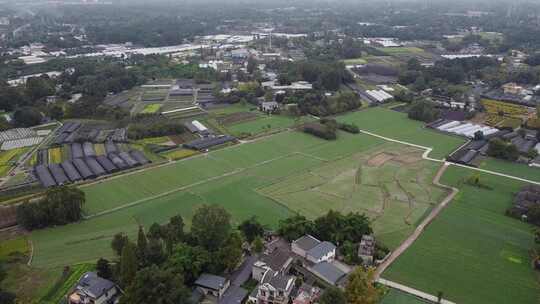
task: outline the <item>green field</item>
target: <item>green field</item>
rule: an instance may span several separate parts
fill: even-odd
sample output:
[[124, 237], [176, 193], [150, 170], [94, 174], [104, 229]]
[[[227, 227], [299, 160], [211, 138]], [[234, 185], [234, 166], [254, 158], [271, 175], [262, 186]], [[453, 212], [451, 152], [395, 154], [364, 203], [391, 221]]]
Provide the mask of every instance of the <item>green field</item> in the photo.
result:
[[417, 47], [389, 47], [387, 48], [378, 48], [378, 50], [391, 55], [398, 54], [420, 54], [426, 52], [422, 49]]
[[481, 182], [492, 187], [493, 191], [461, 184], [461, 180], [473, 174], [469, 169], [451, 167], [443, 177], [442, 183], [460, 187], [460, 193], [419, 238], [383, 275], [384, 278], [433, 294], [442, 291], [446, 298], [460, 304], [495, 303], [512, 303], [529, 304], [538, 303], [540, 292], [540, 286], [537, 273], [531, 269], [529, 251], [533, 243], [532, 227], [524, 223], [504, 215], [505, 211], [512, 203], [513, 195], [523, 184], [506, 178], [483, 174], [480, 177]]
[[296, 124], [310, 120], [306, 117], [303, 117], [297, 120], [292, 117], [280, 115], [261, 115], [261, 117], [255, 120], [235, 124], [225, 127], [232, 135], [237, 136], [244, 134], [257, 135], [265, 133], [269, 133], [281, 130], [292, 127]]
[[123, 231], [133, 236], [136, 232], [138, 224], [150, 225], [154, 222], [165, 222], [173, 215], [181, 213], [188, 224], [193, 210], [204, 203], [222, 204], [232, 215], [235, 223], [256, 214], [262, 222], [269, 227], [276, 227], [278, 220], [291, 215], [290, 210], [259, 194], [255, 190], [290, 175], [319, 166], [324, 162], [321, 158], [333, 160], [382, 144], [381, 140], [371, 136], [340, 133], [340, 140], [333, 142], [324, 141], [311, 136], [296, 132], [287, 132], [248, 144], [234, 146], [213, 152], [207, 155], [196, 156], [173, 164], [111, 179], [105, 183], [99, 183], [82, 188], [87, 196], [86, 213], [91, 215], [136, 202], [139, 204], [125, 208], [75, 224], [32, 232], [35, 253], [34, 260], [35, 265], [51, 267], [95, 260], [102, 256], [111, 257], [110, 240], [114, 234]]
[[432, 147], [433, 151], [430, 153], [430, 157], [441, 159], [445, 157], [466, 142], [465, 139], [453, 136], [443, 134], [424, 128], [422, 123], [418, 121], [408, 119], [406, 114], [383, 108], [370, 108], [368, 109], [350, 113], [337, 117], [339, 121], [356, 124], [361, 129], [390, 138], [428, 147]]
[[540, 168], [530, 167], [526, 165], [493, 158], [485, 158], [481, 163], [479, 167], [483, 169], [490, 170], [523, 178], [535, 181], [540, 182]]
[[387, 143], [335, 161], [328, 161], [317, 167], [290, 176], [258, 190], [262, 194], [309, 218], [314, 219], [334, 209], [343, 213], [356, 212], [364, 213], [371, 218], [376, 238], [391, 249], [395, 248], [413, 231], [424, 216], [431, 210], [433, 205], [441, 201], [447, 195], [446, 191], [431, 185], [439, 164], [422, 160], [421, 156], [423, 151], [397, 144]]
[[62, 300], [67, 294], [75, 285], [84, 274], [89, 271], [93, 271], [95, 268], [95, 264], [78, 264], [70, 267], [69, 271], [63, 273], [61, 277], [59, 277], [55, 283], [40, 300], [40, 303], [47, 304], [53, 304], [62, 303]]
[[426, 301], [425, 301], [414, 296], [394, 289], [391, 289], [383, 298], [380, 304], [430, 304], [430, 302]]
[[361, 58], [356, 58], [352, 59], [347, 59], [343, 60], [343, 63], [346, 65], [357, 65], [366, 64], [368, 63], [365, 59]]
[[160, 104], [147, 104], [149, 105], [145, 105], [144, 109], [139, 113], [143, 114], [151, 114], [155, 113], [159, 111], [162, 105]]

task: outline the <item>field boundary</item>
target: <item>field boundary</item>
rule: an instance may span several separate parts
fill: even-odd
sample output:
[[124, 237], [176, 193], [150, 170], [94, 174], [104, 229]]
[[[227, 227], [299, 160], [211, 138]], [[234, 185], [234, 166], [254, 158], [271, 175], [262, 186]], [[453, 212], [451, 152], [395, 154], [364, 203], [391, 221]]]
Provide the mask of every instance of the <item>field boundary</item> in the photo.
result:
[[457, 303], [444, 299], [439, 300], [436, 296], [423, 292], [407, 286], [394, 282], [385, 279], [379, 278], [377, 282], [388, 287], [399, 290], [408, 294], [410, 294], [425, 300], [427, 300], [434, 303], [449, 304], [455, 304]]

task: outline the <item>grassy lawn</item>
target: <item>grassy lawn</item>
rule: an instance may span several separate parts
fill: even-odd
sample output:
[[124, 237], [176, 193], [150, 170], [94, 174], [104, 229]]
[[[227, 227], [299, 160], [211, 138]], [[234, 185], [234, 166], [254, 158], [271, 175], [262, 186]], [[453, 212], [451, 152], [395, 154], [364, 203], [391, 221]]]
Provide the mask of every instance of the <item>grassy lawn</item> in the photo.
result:
[[383, 298], [380, 304], [430, 304], [430, 302], [425, 301], [414, 296], [400, 291], [399, 290], [391, 289]]
[[506, 178], [483, 174], [479, 177], [483, 183], [489, 185], [493, 190], [482, 189], [462, 184], [460, 181], [474, 173], [466, 169], [451, 167], [443, 177], [443, 183], [460, 187], [460, 192], [456, 198], [427, 229], [415, 243], [384, 273], [383, 277], [432, 294], [442, 291], [446, 298], [458, 303], [518, 303], [522, 304], [537, 303], [540, 292], [540, 286], [537, 273], [531, 269], [529, 251], [533, 243], [532, 227], [522, 222], [504, 215], [505, 211], [512, 203], [514, 193], [521, 188], [523, 184]]
[[481, 168], [519, 177], [535, 181], [540, 182], [540, 168], [533, 167], [529, 167], [528, 165], [491, 158], [486, 158], [481, 162], [480, 167]]
[[409, 119], [406, 114], [382, 108], [368, 108], [370, 109], [349, 113], [336, 118], [340, 121], [354, 123], [361, 129], [368, 131], [387, 137], [408, 142], [415, 144], [434, 148], [430, 155], [431, 157], [441, 159], [448, 155], [460, 146], [465, 143], [465, 139], [460, 138], [443, 134], [424, 128], [421, 122]]

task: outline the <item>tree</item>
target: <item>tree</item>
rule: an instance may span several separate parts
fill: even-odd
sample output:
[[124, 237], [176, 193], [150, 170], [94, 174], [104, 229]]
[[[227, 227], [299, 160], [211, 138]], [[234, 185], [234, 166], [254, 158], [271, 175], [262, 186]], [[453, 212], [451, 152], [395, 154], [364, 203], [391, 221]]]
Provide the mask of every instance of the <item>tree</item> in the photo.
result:
[[42, 114], [35, 108], [29, 107], [24, 107], [15, 111], [13, 118], [15, 122], [15, 125], [19, 127], [29, 127], [34, 126], [40, 124], [43, 118]]
[[121, 285], [125, 288], [129, 286], [133, 281], [137, 272], [138, 264], [135, 245], [128, 241], [123, 248], [120, 263], [120, 279]]
[[319, 304], [347, 304], [347, 300], [345, 295], [343, 291], [340, 289], [336, 287], [330, 287], [325, 290], [325, 291], [319, 300]]
[[111, 246], [116, 255], [121, 256], [124, 246], [129, 242], [128, 237], [122, 233], [118, 233], [116, 234], [115, 234], [112, 241], [111, 242]]
[[192, 221], [191, 233], [200, 245], [211, 252], [214, 252], [220, 249], [230, 234], [231, 228], [230, 220], [231, 216], [223, 207], [216, 205], [203, 205], [195, 211]]
[[[15, 303], [16, 295], [10, 292], [6, 291], [1, 288], [0, 289], [0, 303], [5, 304], [11, 304]], [[5, 279], [6, 275], [2, 262], [0, 262], [0, 284]]]
[[254, 253], [262, 253], [262, 252], [264, 249], [264, 245], [262, 240], [260, 237], [256, 237], [252, 243], [252, 249]]
[[254, 57], [249, 57], [247, 63], [247, 71], [249, 74], [253, 74], [257, 66], [257, 62]]
[[224, 270], [230, 272], [234, 270], [238, 265], [241, 259], [242, 255], [242, 241], [241, 237], [238, 233], [234, 232], [233, 234], [232, 232], [224, 245], [220, 250], [218, 254], [221, 265]]
[[163, 231], [164, 229], [157, 223], [153, 223], [150, 227], [147, 234], [147, 238], [150, 239], [159, 239], [163, 237]]
[[181, 275], [168, 270], [163, 270], [154, 265], [141, 269], [136, 275], [133, 281], [126, 290], [125, 295], [121, 298], [120, 303], [125, 304], [146, 304], [150, 303], [173, 304], [190, 304], [190, 292], [183, 283], [184, 281]]
[[255, 238], [263, 236], [264, 232], [264, 227], [260, 224], [255, 216], [243, 221], [237, 228], [241, 231], [245, 238], [248, 243], [252, 243], [253, 242]]
[[428, 102], [424, 100], [420, 100], [412, 103], [412, 105], [408, 112], [408, 117], [411, 119], [417, 120], [425, 122], [431, 122], [437, 119], [439, 113], [432, 103]]
[[373, 285], [374, 271], [375, 270], [371, 268], [365, 271], [362, 267], [357, 267], [352, 273], [349, 277], [348, 282], [346, 286], [345, 292], [348, 304], [378, 304], [382, 293]]
[[110, 266], [109, 261], [103, 258], [101, 258], [97, 261], [96, 266], [97, 275], [99, 276], [99, 277], [110, 280], [112, 277], [112, 270]]
[[295, 240], [306, 234], [311, 234], [314, 230], [313, 226], [313, 222], [310, 221], [303, 216], [299, 215], [295, 215], [297, 216], [290, 217], [279, 222], [278, 234], [282, 236], [289, 241]]
[[143, 265], [145, 265], [146, 261], [146, 257], [148, 246], [148, 241], [144, 232], [143, 226], [139, 226], [137, 244], [137, 255], [139, 262]]
[[151, 238], [148, 243], [146, 253], [145, 255], [147, 264], [152, 265], [152, 264], [157, 265], [161, 265], [165, 260], [166, 259], [165, 254], [163, 250], [163, 245], [161, 240], [159, 239]]
[[192, 284], [208, 266], [211, 261], [210, 254], [203, 247], [192, 247], [184, 243], [180, 243], [174, 247], [174, 250], [167, 260], [165, 267], [166, 269], [170, 269], [175, 273], [183, 274], [186, 284]]
[[33, 101], [37, 100], [44, 97], [52, 95], [55, 93], [55, 89], [53, 81], [49, 77], [45, 77], [41, 76], [42, 77], [32, 77], [27, 79], [26, 84], [26, 92], [29, 98]]

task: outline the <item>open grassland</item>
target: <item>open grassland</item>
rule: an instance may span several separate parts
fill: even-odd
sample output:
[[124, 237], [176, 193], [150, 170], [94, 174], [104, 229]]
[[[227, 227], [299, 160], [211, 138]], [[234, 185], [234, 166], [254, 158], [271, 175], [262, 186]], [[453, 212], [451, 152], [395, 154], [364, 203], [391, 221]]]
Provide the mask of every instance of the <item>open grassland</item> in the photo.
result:
[[446, 194], [445, 190], [432, 186], [432, 180], [436, 172], [438, 164], [422, 160], [422, 150], [391, 143], [369, 149], [338, 160], [325, 162], [319, 166], [290, 176], [258, 190], [262, 194], [286, 206], [292, 210], [313, 219], [322, 215], [331, 210], [339, 211], [345, 214], [351, 212], [366, 213], [371, 219], [376, 238], [392, 249], [396, 247], [414, 230], [425, 214], [429, 212], [433, 205], [441, 201]]
[[270, 228], [275, 228], [279, 220], [291, 215], [291, 210], [260, 194], [256, 190], [291, 175], [321, 166], [326, 162], [339, 159], [384, 144], [380, 139], [365, 135], [354, 135], [339, 133], [340, 140], [334, 141], [325, 141], [299, 132], [286, 132], [250, 143], [231, 147], [141, 172], [121, 176], [82, 188], [87, 196], [86, 213], [90, 215], [104, 212], [108, 213], [75, 224], [32, 232], [31, 237], [35, 248], [34, 265], [39, 266], [54, 267], [81, 262], [92, 261], [100, 257], [111, 257], [110, 241], [115, 233], [126, 232], [134, 238], [139, 224], [148, 226], [155, 222], [164, 222], [176, 214], [181, 214], [189, 227], [189, 220], [195, 209], [203, 203], [220, 204], [232, 214], [235, 225], [245, 218], [255, 215]]
[[351, 113], [336, 117], [339, 121], [356, 124], [361, 129], [394, 139], [408, 142], [419, 145], [434, 148], [429, 157], [442, 159], [466, 142], [465, 139], [449, 135], [442, 134], [438, 132], [424, 128], [421, 122], [409, 119], [406, 114], [382, 108], [371, 108]]
[[538, 182], [540, 182], [540, 168], [533, 167], [529, 167], [528, 165], [491, 158], [485, 158], [480, 164], [480, 168], [497, 172], [514, 176], [519, 177]]
[[537, 273], [531, 268], [529, 251], [533, 244], [532, 227], [515, 219], [505, 216], [505, 211], [512, 203], [514, 193], [521, 188], [524, 184], [506, 178], [483, 174], [479, 175], [482, 183], [492, 188], [491, 190], [471, 186], [461, 183], [463, 179], [475, 174], [464, 168], [450, 167], [443, 177], [442, 183], [459, 187], [460, 193], [419, 238], [383, 275], [384, 278], [433, 294], [442, 291], [446, 298], [461, 304], [494, 303], [513, 303], [528, 304], [539, 303], [540, 287]]
[[414, 296], [400, 291], [399, 290], [391, 289], [383, 298], [380, 304], [430, 304], [430, 302], [425, 301]]
[[151, 114], [155, 113], [159, 111], [162, 105], [160, 104], [147, 104], [149, 105], [145, 105], [144, 109], [139, 113], [143, 114]]
[[280, 115], [260, 115], [257, 119], [245, 122], [238, 123], [226, 127], [231, 134], [235, 136], [240, 136], [244, 134], [255, 135], [274, 132], [295, 126], [295, 125], [300, 123], [309, 121], [308, 117], [303, 117], [299, 119], [296, 119], [292, 117]]
[[343, 63], [346, 65], [352, 65], [367, 64], [367, 61], [363, 58], [354, 58], [352, 59], [347, 59], [343, 60]]
[[28, 240], [24, 237], [17, 238], [3, 241], [0, 243], [0, 261], [3, 262], [9, 260], [11, 256], [15, 253], [24, 254], [22, 255], [27, 255], [29, 250], [28, 247]]

